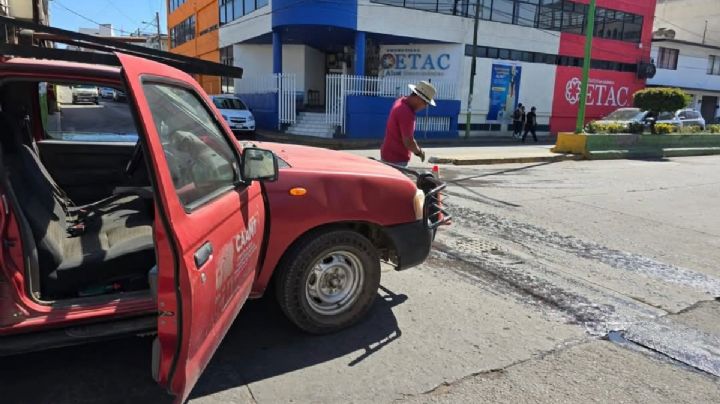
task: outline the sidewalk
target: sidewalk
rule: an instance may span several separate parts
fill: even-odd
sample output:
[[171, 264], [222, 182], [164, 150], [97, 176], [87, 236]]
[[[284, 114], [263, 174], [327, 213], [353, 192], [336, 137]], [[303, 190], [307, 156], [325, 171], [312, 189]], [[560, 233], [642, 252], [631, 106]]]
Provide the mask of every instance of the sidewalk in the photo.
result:
[[[567, 160], [577, 160], [583, 157], [570, 154], [560, 154], [551, 152], [552, 145], [523, 145], [519, 144], [510, 146], [479, 146], [443, 148], [424, 147], [427, 164], [477, 165], [552, 162]], [[369, 157], [379, 158], [379, 149], [371, 149], [367, 150], [354, 150], [350, 153]], [[417, 158], [413, 156], [412, 164], [418, 163]]]
[[[513, 139], [494, 136], [489, 137], [474, 137], [467, 140], [462, 138], [456, 139], [417, 139], [419, 143], [426, 153], [426, 164], [481, 165], [498, 164], [547, 162], [581, 159], [583, 157], [570, 154], [551, 153], [550, 149], [554, 146], [555, 138], [541, 138], [539, 144], [531, 143], [521, 144]], [[285, 143], [301, 144], [338, 150], [346, 150], [361, 156], [379, 158], [379, 151], [382, 139], [331, 139], [307, 137], [266, 132], [258, 132], [258, 140]], [[413, 157], [413, 163], [417, 163], [417, 158]]]

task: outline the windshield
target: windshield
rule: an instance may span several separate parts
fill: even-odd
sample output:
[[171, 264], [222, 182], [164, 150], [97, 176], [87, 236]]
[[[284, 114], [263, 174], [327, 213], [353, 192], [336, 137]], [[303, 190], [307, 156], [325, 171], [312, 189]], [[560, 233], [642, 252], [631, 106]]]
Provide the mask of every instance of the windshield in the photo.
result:
[[675, 115], [673, 112], [662, 112], [660, 113], [659, 114], [657, 120], [670, 120], [674, 119]]
[[628, 109], [621, 109], [617, 110], [606, 116], [603, 120], [626, 121], [632, 120], [638, 116], [642, 112], [636, 108], [630, 108]]
[[[39, 86], [39, 96], [42, 101], [40, 106], [47, 106], [41, 112], [42, 123], [48, 138], [56, 140], [92, 142], [137, 142], [138, 132], [129, 106], [126, 102], [116, 101], [112, 99], [100, 99], [96, 102], [91, 98], [74, 101], [73, 89], [96, 90], [98, 86], [84, 84], [50, 83], [42, 82]], [[105, 87], [104, 90], [114, 90]]]
[[214, 105], [218, 108], [221, 109], [246, 110], [247, 109], [246, 105], [240, 100], [236, 98], [213, 98]]

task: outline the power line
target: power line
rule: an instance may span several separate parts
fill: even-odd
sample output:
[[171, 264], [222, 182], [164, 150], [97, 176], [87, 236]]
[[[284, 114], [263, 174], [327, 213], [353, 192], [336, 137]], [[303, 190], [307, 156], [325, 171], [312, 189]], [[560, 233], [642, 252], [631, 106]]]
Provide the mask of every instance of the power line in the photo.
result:
[[[105, 25], [104, 24], [92, 19], [73, 10], [64, 5], [57, 0], [55, 0], [50, 4], [55, 4], [66, 10], [71, 13], [83, 19], [99, 26]], [[130, 32], [122, 30], [123, 29], [114, 28], [113, 29], [130, 36], [136, 34], [136, 32]], [[143, 32], [144, 34], [148, 34], [147, 32]]]

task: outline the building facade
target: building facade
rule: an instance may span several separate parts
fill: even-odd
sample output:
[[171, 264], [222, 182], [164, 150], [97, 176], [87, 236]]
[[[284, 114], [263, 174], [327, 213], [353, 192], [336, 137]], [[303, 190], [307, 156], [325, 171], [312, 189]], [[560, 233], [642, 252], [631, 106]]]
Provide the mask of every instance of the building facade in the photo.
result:
[[[167, 0], [168, 14], [167, 23], [168, 27], [169, 47], [170, 52], [198, 58], [214, 62], [220, 62], [219, 39], [219, 11], [218, 0]], [[196, 78], [208, 94], [215, 94], [220, 92], [220, 77], [197, 75]]]
[[[588, 0], [349, 0], [345, 1], [281, 0], [258, 1], [220, 0], [220, 60], [245, 68], [245, 80], [222, 81], [224, 91], [242, 94], [258, 111], [288, 109], [283, 100], [292, 100], [291, 112], [304, 110], [325, 115], [325, 122], [336, 127], [325, 134], [353, 137], [379, 137], [383, 135], [387, 111], [394, 97], [407, 93], [406, 83], [422, 79], [431, 80], [439, 90], [440, 106], [423, 113], [419, 129], [428, 137], [458, 137], [464, 132], [467, 115], [472, 55], [478, 56], [470, 117], [471, 133], [505, 135], [511, 114], [518, 102], [537, 107], [541, 129], [554, 133], [574, 129], [578, 105]], [[652, 30], [655, 0], [618, 1], [598, 0], [587, 118], [596, 119], [617, 108], [631, 105], [633, 92], [646, 86], [646, 81], [637, 77], [638, 64], [650, 62]], [[292, 129], [298, 122], [279, 111], [279, 122], [268, 120], [266, 125]], [[473, 25], [476, 10], [479, 18], [477, 48], [473, 49]], [[285, 91], [291, 87], [289, 96], [272, 101], [266, 94]], [[266, 80], [270, 72], [278, 77], [293, 76], [289, 82]]]
[[657, 0], [657, 7], [654, 26], [656, 31], [672, 31], [673, 38], [681, 41], [716, 46], [720, 46], [720, 2], [716, 0]]
[[677, 87], [682, 89], [692, 96], [690, 107], [699, 110], [708, 123], [718, 122], [717, 118], [720, 114], [720, 46], [716, 46], [676, 39], [664, 38], [653, 39], [652, 56], [656, 62], [657, 68], [657, 75], [648, 81], [648, 86]]

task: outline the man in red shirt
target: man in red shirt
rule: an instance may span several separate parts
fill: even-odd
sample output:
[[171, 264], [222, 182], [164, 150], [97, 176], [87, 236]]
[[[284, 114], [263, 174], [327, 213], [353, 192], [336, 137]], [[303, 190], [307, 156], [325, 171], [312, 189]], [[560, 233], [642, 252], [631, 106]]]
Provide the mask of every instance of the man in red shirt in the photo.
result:
[[414, 139], [416, 116], [417, 112], [421, 111], [429, 105], [436, 106], [434, 99], [437, 90], [428, 82], [422, 81], [415, 85], [408, 85], [413, 94], [397, 99], [391, 109], [387, 122], [385, 136], [381, 151], [381, 157], [382, 161], [402, 166], [407, 166], [413, 153], [424, 162], [425, 154]]

